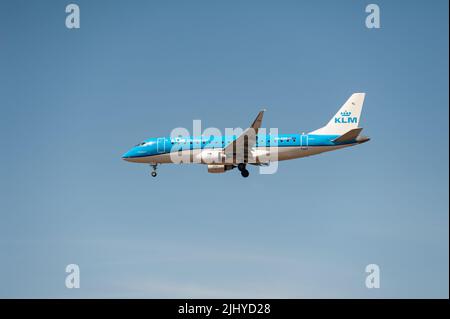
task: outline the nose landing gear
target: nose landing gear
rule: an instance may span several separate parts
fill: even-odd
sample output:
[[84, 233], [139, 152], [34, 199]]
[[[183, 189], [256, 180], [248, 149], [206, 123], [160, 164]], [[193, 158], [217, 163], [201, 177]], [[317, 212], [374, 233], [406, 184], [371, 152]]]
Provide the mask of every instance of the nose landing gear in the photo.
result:
[[238, 165], [238, 169], [241, 173], [241, 176], [245, 178], [247, 178], [249, 176], [249, 172], [246, 168], [246, 164], [244, 163], [239, 163]]
[[156, 173], [157, 167], [158, 164], [152, 164], [150, 165], [152, 168], [151, 176], [154, 177], [158, 176], [157, 175], [157, 171]]

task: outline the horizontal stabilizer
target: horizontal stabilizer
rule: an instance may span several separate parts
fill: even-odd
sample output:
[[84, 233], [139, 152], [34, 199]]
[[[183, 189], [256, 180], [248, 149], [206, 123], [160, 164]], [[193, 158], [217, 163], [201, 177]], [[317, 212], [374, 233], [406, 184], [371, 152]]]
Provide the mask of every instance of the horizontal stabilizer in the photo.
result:
[[358, 136], [362, 130], [362, 128], [354, 128], [356, 129], [352, 129], [347, 132], [339, 137], [333, 140], [333, 142], [337, 142], [340, 143], [354, 141]]

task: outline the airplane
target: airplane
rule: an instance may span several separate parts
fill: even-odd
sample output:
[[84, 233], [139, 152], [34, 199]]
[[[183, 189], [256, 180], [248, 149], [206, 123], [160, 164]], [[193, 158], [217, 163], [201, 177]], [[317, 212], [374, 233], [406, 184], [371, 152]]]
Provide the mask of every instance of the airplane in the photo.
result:
[[181, 158], [186, 159], [180, 163], [197, 163], [206, 164], [209, 173], [222, 173], [237, 168], [244, 178], [250, 176], [246, 165], [266, 166], [275, 161], [282, 161], [305, 157], [361, 144], [367, 142], [371, 138], [360, 135], [362, 129], [359, 125], [361, 112], [366, 93], [353, 93], [326, 125], [309, 133], [283, 134], [284, 135], [259, 134], [265, 110], [260, 111], [251, 126], [245, 130], [238, 136], [222, 136], [178, 137], [174, 138], [168, 137], [150, 138], [135, 146], [123, 155], [122, 159], [129, 162], [150, 164], [152, 168], [151, 176], [157, 177], [157, 165], [167, 163], [179, 163]]

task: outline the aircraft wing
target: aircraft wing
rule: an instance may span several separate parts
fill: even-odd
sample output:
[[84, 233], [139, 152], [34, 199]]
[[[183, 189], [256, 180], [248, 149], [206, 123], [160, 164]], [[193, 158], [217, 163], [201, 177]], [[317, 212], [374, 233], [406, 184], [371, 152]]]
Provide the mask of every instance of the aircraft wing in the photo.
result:
[[232, 142], [227, 145], [224, 149], [224, 153], [227, 158], [231, 158], [236, 159], [236, 162], [245, 162], [248, 157], [248, 152], [256, 143], [256, 136], [261, 125], [263, 117], [265, 110], [261, 110], [258, 114], [252, 125], [248, 128]]

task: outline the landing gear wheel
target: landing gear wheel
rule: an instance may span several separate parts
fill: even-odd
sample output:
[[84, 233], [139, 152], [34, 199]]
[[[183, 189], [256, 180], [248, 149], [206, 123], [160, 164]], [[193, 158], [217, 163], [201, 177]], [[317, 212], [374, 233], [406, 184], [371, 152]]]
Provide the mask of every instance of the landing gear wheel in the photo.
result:
[[246, 164], [242, 163], [239, 163], [238, 166], [237, 165], [239, 171], [241, 171], [241, 172], [246, 170]]
[[246, 170], [242, 170], [241, 173], [242, 177], [247, 178], [249, 175], [249, 171], [245, 169]]
[[153, 170], [152, 169], [151, 175], [152, 177], [156, 177], [157, 175], [156, 169], [157, 169], [158, 164], [150, 164], [150, 166], [151, 166]]

